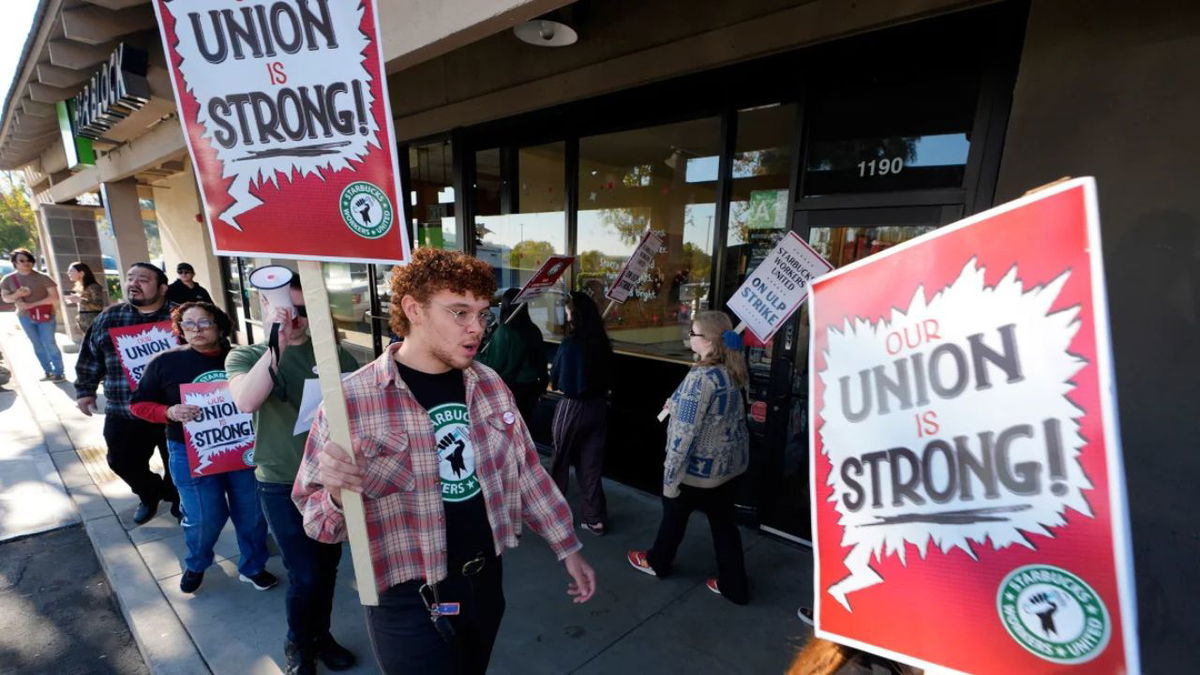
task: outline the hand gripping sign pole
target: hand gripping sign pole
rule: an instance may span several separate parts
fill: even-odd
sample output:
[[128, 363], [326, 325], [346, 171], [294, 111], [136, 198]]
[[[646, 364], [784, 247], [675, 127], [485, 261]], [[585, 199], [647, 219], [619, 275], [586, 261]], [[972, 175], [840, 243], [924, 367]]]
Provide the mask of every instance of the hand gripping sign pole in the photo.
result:
[[[348, 415], [342, 387], [335, 328], [332, 322], [330, 306], [320, 262], [303, 260], [298, 263], [309, 320], [309, 326], [331, 440], [349, 451], [353, 446]], [[360, 493], [346, 489], [341, 492], [342, 505], [361, 605], [378, 606], [378, 597], [371, 558], [362, 497]], [[354, 453], [348, 452], [351, 460], [355, 461]]]

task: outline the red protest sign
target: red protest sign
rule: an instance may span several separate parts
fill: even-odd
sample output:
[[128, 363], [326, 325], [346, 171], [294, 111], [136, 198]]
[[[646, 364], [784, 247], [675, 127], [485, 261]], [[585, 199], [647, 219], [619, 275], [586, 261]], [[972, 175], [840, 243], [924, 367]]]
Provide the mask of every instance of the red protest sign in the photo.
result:
[[817, 635], [917, 665], [974, 673], [1139, 672], [1131, 559], [1094, 182], [1082, 178], [993, 209], [823, 276], [812, 285], [810, 406]]
[[410, 255], [403, 213], [397, 155], [379, 41], [376, 2], [334, 2], [324, 0], [154, 0], [180, 117], [199, 184], [216, 254], [319, 260], [346, 260], [401, 263]]
[[182, 404], [198, 406], [202, 410], [194, 420], [183, 424], [185, 443], [191, 475], [198, 477], [245, 469], [254, 467], [255, 434], [251, 414], [241, 412], [235, 405], [227, 382], [223, 380], [180, 384], [180, 395]]
[[527, 303], [539, 297], [552, 287], [570, 267], [574, 260], [573, 256], [550, 256], [524, 285], [518, 295], [514, 298], [513, 303]]
[[178, 341], [172, 330], [172, 322], [167, 320], [158, 322], [108, 328], [108, 332], [131, 390], [136, 388], [149, 361], [158, 354], [178, 346]]

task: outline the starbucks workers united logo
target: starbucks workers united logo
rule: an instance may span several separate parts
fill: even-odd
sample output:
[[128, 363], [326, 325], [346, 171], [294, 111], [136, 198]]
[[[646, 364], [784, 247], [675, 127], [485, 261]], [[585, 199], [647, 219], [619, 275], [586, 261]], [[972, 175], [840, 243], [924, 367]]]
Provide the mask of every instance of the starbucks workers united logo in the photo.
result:
[[433, 426], [439, 460], [438, 464], [443, 500], [447, 502], [458, 502], [465, 501], [479, 494], [481, 490], [476, 474], [476, 454], [470, 436], [468, 409], [463, 403], [446, 403], [430, 409], [429, 413]]
[[340, 212], [346, 225], [359, 236], [370, 239], [380, 238], [390, 230], [394, 220], [393, 207], [385, 192], [374, 184], [363, 181], [357, 181], [349, 184], [342, 190], [339, 201]]
[[1039, 564], [1023, 566], [1014, 570], [1001, 582], [997, 594], [997, 608], [1001, 621], [1008, 632], [1024, 649], [1045, 660], [1062, 664], [1077, 664], [1089, 661], [1103, 652], [1111, 636], [1111, 619], [1103, 602], [1095, 590], [1079, 577], [1064, 569], [1050, 565]]

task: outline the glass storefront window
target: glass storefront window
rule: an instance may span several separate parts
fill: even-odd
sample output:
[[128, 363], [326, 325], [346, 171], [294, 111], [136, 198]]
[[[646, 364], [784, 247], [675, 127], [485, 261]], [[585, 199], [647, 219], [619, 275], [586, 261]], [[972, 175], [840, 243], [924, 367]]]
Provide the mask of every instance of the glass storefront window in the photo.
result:
[[[501, 170], [500, 151], [495, 149], [476, 153], [476, 257], [492, 265], [497, 278], [498, 294], [509, 288], [523, 286], [550, 255], [564, 255], [567, 251], [565, 180], [565, 143], [556, 143], [515, 149], [516, 176], [508, 176]], [[562, 333], [555, 305], [563, 300], [561, 294], [550, 293], [532, 302], [529, 307], [530, 317], [548, 336]]]
[[[342, 345], [362, 364], [374, 358], [374, 352], [368, 316], [370, 301], [366, 264], [357, 263], [323, 263], [323, 272], [332, 315], [336, 330], [340, 333]], [[260, 291], [247, 282], [245, 286], [248, 291], [251, 322], [262, 332], [255, 335], [257, 340], [265, 339], [267, 332], [263, 325]], [[243, 258], [243, 273], [246, 280], [256, 268], [268, 265], [281, 265], [296, 271], [295, 261], [263, 257]]]
[[810, 235], [810, 245], [835, 267], [841, 267], [928, 232], [935, 230], [937, 226], [905, 225], [888, 225], [872, 227], [822, 227], [812, 228]]
[[579, 205], [577, 239], [579, 270], [574, 286], [592, 295], [602, 311], [609, 304], [604, 294], [648, 227], [663, 235], [664, 245], [626, 303], [615, 307], [606, 315], [606, 327], [616, 350], [686, 360], [692, 355], [684, 343], [693, 312], [708, 306], [712, 256], [720, 130], [719, 118], [703, 119], [583, 138], [579, 142]]
[[410, 204], [413, 221], [414, 243], [418, 246], [428, 246], [445, 249], [463, 249], [457, 238], [454, 185], [451, 142], [446, 140], [410, 146], [408, 154], [410, 183]]
[[916, 81], [890, 85], [830, 89], [816, 96], [810, 108], [810, 148], [805, 163], [805, 195], [818, 195], [956, 187], [962, 187], [970, 144], [969, 136], [974, 118], [978, 83], [968, 78], [947, 78], [939, 81]]
[[730, 298], [734, 292], [770, 251], [788, 227], [789, 183], [794, 147], [796, 104], [777, 104], [738, 111], [737, 136], [732, 165], [732, 188], [726, 244], [728, 253], [723, 298]]
[[331, 313], [336, 329], [342, 334], [342, 346], [346, 348], [363, 364], [374, 356], [369, 316], [370, 310], [370, 293], [366, 263], [323, 263], [323, 270]]

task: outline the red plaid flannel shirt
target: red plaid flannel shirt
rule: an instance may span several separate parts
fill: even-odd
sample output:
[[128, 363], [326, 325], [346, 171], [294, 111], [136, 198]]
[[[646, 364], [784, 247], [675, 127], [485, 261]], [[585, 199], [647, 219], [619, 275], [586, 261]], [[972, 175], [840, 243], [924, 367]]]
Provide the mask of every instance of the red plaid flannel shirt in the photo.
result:
[[[446, 578], [446, 536], [441, 484], [432, 421], [399, 375], [394, 358], [395, 344], [375, 361], [343, 381], [356, 459], [364, 470], [363, 496], [371, 554], [378, 590], [382, 591], [396, 584], [418, 579], [433, 583]], [[497, 554], [518, 544], [522, 520], [547, 541], [559, 560], [583, 547], [575, 535], [572, 514], [561, 494], [540, 464], [537, 451], [507, 387], [494, 371], [477, 363], [463, 371], [472, 438], [476, 453], [476, 474], [481, 484]], [[318, 480], [318, 455], [330, 436], [323, 405], [314, 420], [291, 496], [301, 512], [307, 534], [318, 541], [334, 543], [346, 540], [345, 516]]]

